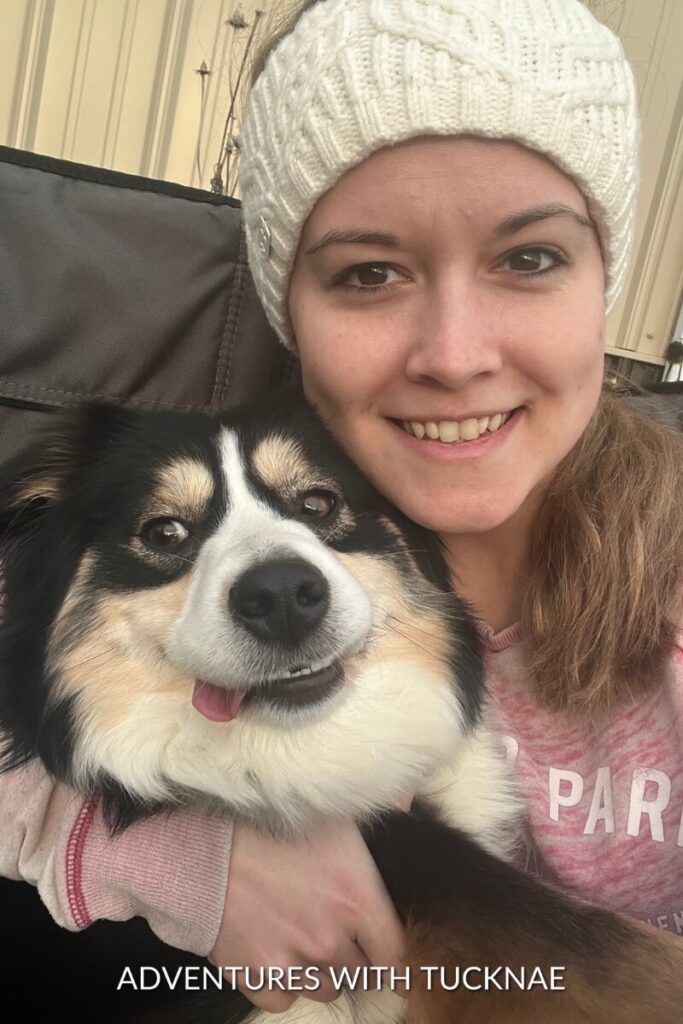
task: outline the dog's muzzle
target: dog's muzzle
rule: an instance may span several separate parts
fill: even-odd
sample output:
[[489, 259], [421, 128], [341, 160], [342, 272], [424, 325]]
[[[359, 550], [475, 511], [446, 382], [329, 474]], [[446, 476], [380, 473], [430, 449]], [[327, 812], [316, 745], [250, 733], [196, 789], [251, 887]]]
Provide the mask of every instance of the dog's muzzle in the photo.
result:
[[274, 712], [280, 718], [293, 712], [313, 711], [343, 688], [348, 661], [366, 647], [374, 619], [370, 596], [352, 574], [327, 553], [321, 554], [321, 567], [299, 552], [281, 550], [275, 555], [242, 562], [242, 569], [228, 581], [223, 581], [220, 561], [205, 564], [206, 576], [197, 586], [197, 602], [184, 617], [173, 638], [172, 657], [195, 677], [192, 703], [196, 710], [213, 721], [228, 722], [241, 715], [244, 707]]

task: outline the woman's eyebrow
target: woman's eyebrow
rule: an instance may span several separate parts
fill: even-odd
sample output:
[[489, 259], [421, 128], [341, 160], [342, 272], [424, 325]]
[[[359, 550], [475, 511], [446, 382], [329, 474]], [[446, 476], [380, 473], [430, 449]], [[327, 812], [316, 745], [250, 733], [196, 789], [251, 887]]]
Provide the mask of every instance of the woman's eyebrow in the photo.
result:
[[[570, 207], [563, 204], [550, 203], [533, 207], [508, 216], [496, 228], [494, 233], [496, 237], [510, 236], [530, 224], [559, 215], [570, 217], [583, 226], [594, 229], [594, 225], [589, 219]], [[348, 243], [376, 245], [395, 249], [400, 245], [398, 237], [389, 233], [352, 229], [332, 229], [313, 245], [305, 250], [305, 255], [312, 255], [331, 245]]]
[[570, 207], [563, 204], [550, 203], [539, 205], [511, 215], [503, 220], [496, 228], [494, 233], [496, 237], [502, 237], [512, 235], [528, 225], [545, 219], [560, 215], [570, 217], [582, 226], [594, 230], [594, 226], [591, 220]]
[[394, 235], [382, 232], [366, 231], [359, 229], [348, 229], [346, 230], [330, 230], [317, 242], [305, 251], [305, 255], [311, 255], [330, 245], [341, 243], [361, 243], [382, 246], [396, 249], [399, 245], [399, 239]]

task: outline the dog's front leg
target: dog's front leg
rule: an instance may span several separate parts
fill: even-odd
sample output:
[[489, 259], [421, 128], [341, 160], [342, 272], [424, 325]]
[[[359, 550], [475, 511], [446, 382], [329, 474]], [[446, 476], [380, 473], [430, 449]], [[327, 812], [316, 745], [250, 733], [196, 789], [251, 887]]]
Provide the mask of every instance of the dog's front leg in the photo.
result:
[[407, 959], [411, 974], [409, 1018], [411, 1024], [570, 1024], [678, 1024], [683, 1018], [683, 942], [621, 916], [583, 903], [525, 874], [482, 849], [470, 837], [425, 815], [394, 812], [364, 829], [365, 838], [408, 931]]

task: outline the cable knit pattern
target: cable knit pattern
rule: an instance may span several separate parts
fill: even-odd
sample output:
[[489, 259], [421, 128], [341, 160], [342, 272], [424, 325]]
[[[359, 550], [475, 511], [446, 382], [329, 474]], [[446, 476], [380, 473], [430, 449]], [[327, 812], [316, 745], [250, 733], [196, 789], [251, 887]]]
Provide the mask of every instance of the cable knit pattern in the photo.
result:
[[294, 345], [287, 309], [288, 281], [302, 228], [315, 203], [341, 175], [378, 149], [418, 136], [467, 134], [518, 141], [546, 155], [574, 179], [584, 195], [600, 235], [606, 267], [606, 306], [611, 308], [624, 281], [633, 239], [638, 173], [639, 124], [634, 80], [619, 39], [578, 0], [323, 0], [309, 9], [271, 54], [253, 90], [242, 132], [241, 185], [250, 264], [259, 295], [271, 323], [286, 346]]

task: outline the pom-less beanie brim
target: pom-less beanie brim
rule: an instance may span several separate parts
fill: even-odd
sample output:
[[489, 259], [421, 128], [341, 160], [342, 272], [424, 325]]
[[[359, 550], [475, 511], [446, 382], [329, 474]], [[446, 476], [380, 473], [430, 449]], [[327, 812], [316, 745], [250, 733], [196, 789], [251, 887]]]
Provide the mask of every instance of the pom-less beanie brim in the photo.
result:
[[575, 181], [584, 196], [600, 237], [606, 274], [606, 307], [611, 308], [624, 282], [633, 241], [638, 175], [639, 124], [634, 80], [619, 39], [577, 0], [321, 0], [306, 11], [270, 56], [252, 92], [242, 132], [241, 185], [249, 257], [256, 288], [271, 324], [284, 344], [294, 347], [287, 300], [289, 280], [303, 226], [315, 203], [338, 181], [342, 174], [379, 149], [417, 137], [469, 135], [515, 141], [547, 156]]

